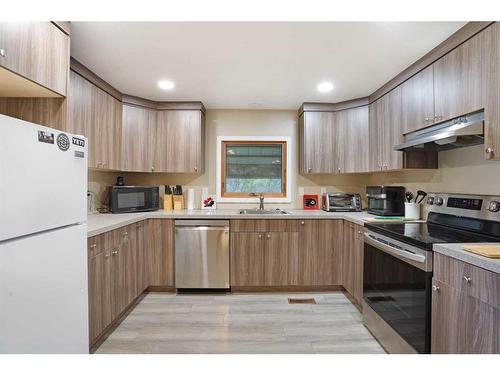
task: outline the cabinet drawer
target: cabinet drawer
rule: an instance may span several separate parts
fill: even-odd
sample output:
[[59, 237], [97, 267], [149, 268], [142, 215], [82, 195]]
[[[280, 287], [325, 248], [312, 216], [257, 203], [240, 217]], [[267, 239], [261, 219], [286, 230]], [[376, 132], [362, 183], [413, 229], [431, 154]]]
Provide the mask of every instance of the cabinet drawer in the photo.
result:
[[265, 220], [265, 228], [266, 232], [298, 232], [299, 230], [299, 220], [283, 219], [282, 220], [278, 219], [279, 220]]
[[230, 220], [230, 230], [233, 232], [265, 232], [266, 230], [265, 224], [265, 220], [254, 220], [243, 219], [239, 220]]
[[500, 275], [462, 261], [448, 257], [438, 253], [434, 253], [434, 278], [448, 285], [498, 309], [500, 306]]

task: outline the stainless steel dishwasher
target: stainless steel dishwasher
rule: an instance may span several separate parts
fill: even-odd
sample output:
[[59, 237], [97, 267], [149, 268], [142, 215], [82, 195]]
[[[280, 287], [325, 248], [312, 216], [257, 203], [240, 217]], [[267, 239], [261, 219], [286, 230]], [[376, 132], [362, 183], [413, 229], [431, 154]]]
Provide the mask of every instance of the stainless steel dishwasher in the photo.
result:
[[177, 289], [226, 289], [230, 287], [229, 282], [229, 221], [225, 220], [175, 220], [175, 284]]

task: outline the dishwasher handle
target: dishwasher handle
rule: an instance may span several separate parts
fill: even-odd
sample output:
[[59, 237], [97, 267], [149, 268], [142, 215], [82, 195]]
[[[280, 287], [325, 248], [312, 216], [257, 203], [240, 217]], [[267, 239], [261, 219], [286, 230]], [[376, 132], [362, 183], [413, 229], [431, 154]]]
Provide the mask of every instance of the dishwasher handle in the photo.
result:
[[185, 227], [189, 228], [198, 227], [229, 228], [229, 221], [227, 220], [175, 220], [175, 227]]

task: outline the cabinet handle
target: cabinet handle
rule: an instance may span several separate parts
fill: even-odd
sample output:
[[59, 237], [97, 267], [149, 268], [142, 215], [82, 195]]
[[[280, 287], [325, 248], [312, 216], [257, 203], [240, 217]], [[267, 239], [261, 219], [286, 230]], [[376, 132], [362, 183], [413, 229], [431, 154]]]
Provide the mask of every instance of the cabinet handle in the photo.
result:
[[268, 239], [272, 238], [271, 237], [270, 233], [269, 235], [268, 233], [266, 237], [268, 238], [266, 239]]
[[440, 121], [442, 118], [443, 117], [439, 115], [435, 115], [437, 116], [434, 116], [434, 120], [436, 121]]
[[154, 172], [155, 170], [154, 166], [151, 167], [151, 172]]
[[464, 275], [463, 278], [463, 280], [466, 282], [464, 283], [470, 284], [471, 282], [471, 278]]
[[258, 237], [260, 240], [262, 238], [262, 234], [259, 234]]
[[338, 171], [339, 174], [341, 172], [341, 168], [339, 166]]
[[124, 232], [123, 235], [124, 236], [128, 236], [128, 232]]
[[432, 286], [432, 290], [435, 292], [439, 292], [440, 288], [439, 286], [433, 285]]
[[198, 170], [198, 168], [196, 167], [194, 167], [194, 171], [197, 172]]
[[301, 221], [300, 223], [301, 225], [305, 225], [305, 221]]
[[308, 173], [311, 173], [312, 169], [312, 168], [309, 167], [308, 169]]
[[92, 244], [90, 247], [93, 249], [95, 249], [97, 245], [96, 244]]
[[102, 164], [103, 166], [102, 162], [98, 162], [97, 164], [97, 168], [102, 168]]
[[118, 254], [118, 250], [114, 250], [113, 252], [112, 250], [112, 255], [117, 255]]
[[488, 154], [492, 154], [494, 152], [493, 148], [489, 147], [485, 149], [485, 152]]
[[0, 56], [2, 57], [6, 57], [6, 54], [4, 49], [0, 49]]
[[110, 256], [110, 255], [108, 252], [106, 255], [105, 253], [105, 258], [109, 258]]

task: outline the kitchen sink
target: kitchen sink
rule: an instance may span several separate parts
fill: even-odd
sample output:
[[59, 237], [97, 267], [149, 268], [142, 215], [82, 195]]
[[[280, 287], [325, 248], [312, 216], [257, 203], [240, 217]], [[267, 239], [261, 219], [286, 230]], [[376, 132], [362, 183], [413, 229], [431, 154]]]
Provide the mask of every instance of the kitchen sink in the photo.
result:
[[239, 214], [244, 215], [266, 215], [278, 214], [289, 215], [289, 213], [280, 209], [263, 209], [265, 210], [257, 209], [243, 209], [239, 211]]

